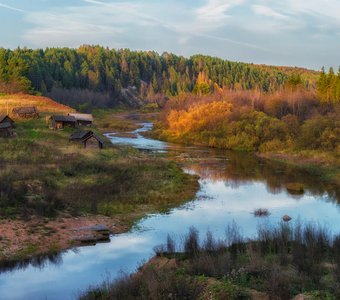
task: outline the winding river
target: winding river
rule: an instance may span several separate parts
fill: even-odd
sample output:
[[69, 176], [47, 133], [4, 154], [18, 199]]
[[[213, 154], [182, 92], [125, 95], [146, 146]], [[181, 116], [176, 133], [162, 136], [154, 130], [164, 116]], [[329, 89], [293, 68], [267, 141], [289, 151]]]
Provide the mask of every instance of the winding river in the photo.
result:
[[[141, 133], [152, 129], [152, 123], [142, 123], [141, 128], [124, 137], [113, 134], [107, 135], [114, 144], [130, 145], [143, 151], [151, 151], [170, 156], [182, 162], [184, 170], [189, 173], [199, 175], [200, 188], [194, 200], [172, 210], [165, 214], [151, 214], [138, 222], [130, 232], [112, 236], [110, 242], [90, 247], [82, 247], [50, 257], [38, 258], [12, 266], [3, 267], [0, 276], [0, 299], [75, 299], [87, 286], [99, 284], [104, 280], [115, 278], [120, 271], [133, 272], [144, 261], [148, 260], [153, 254], [153, 248], [157, 245], [164, 243], [168, 233], [179, 239], [187, 232], [189, 227], [194, 226], [203, 234], [209, 229], [215, 236], [223, 238], [227, 225], [235, 221], [243, 234], [248, 237], [253, 237], [260, 223], [276, 224], [280, 222], [283, 215], [287, 214], [295, 220], [312, 220], [326, 226], [333, 232], [340, 232], [340, 219], [339, 192], [332, 185], [320, 182], [317, 177], [309, 175], [298, 169], [284, 165], [261, 160], [252, 155], [221, 151], [206, 148], [178, 146], [143, 137]], [[305, 187], [305, 192], [301, 194], [290, 193], [286, 188], [287, 183], [301, 182]], [[265, 218], [255, 218], [253, 212], [256, 208], [267, 208], [271, 214]]]

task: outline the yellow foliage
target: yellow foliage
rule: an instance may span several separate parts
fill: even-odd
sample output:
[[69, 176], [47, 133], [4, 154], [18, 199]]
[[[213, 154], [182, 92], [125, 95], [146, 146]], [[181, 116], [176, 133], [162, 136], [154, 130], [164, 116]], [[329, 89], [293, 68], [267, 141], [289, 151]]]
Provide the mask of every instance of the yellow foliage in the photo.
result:
[[233, 105], [227, 102], [215, 101], [209, 103], [197, 105], [190, 107], [187, 111], [183, 110], [171, 110], [167, 118], [167, 121], [169, 125], [168, 130], [171, 135], [175, 136], [179, 136], [184, 135], [187, 133], [199, 132], [202, 129], [208, 129], [215, 125], [220, 123], [222, 119], [227, 119], [227, 117], [230, 113]]

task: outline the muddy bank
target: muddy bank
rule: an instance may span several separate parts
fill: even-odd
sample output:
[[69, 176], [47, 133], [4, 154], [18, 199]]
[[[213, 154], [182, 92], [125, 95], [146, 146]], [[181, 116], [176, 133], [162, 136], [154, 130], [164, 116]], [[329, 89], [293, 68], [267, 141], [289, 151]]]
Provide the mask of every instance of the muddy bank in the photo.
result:
[[[122, 233], [128, 230], [129, 226], [125, 224], [118, 218], [114, 218], [103, 216], [82, 216], [80, 217], [60, 217], [54, 220], [35, 218], [29, 221], [15, 220], [0, 220], [0, 260], [16, 260], [30, 257], [41, 254], [69, 249], [69, 248], [82, 245], [82, 238], [96, 233], [90, 227], [101, 225], [105, 225], [112, 234]], [[89, 227], [89, 230], [85, 230], [85, 227]]]

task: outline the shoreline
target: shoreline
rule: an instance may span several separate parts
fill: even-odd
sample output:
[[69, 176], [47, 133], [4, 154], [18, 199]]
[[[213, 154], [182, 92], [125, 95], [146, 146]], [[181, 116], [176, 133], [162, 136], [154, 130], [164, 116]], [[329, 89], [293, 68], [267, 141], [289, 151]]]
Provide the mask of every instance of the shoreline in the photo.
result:
[[323, 181], [331, 183], [335, 185], [340, 188], [340, 167], [337, 162], [329, 159], [324, 159], [320, 158], [317, 154], [312, 155], [303, 153], [294, 153], [272, 152], [266, 153], [255, 153], [256, 156], [260, 158], [265, 160], [277, 162], [293, 166], [311, 174], [319, 177]]

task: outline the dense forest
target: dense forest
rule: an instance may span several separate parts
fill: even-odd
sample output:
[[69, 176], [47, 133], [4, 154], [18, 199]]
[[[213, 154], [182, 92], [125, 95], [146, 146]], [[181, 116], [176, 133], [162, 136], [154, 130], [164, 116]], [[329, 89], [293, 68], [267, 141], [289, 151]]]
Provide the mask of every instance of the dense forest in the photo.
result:
[[[82, 46], [78, 49], [62, 48], [50, 48], [34, 50], [23, 48], [12, 50], [0, 48], [0, 92], [6, 93], [21, 92], [39, 92], [56, 100], [75, 106], [81, 103], [90, 103], [94, 106], [107, 107], [115, 105], [118, 96], [123, 88], [133, 87], [139, 96], [146, 99], [155, 100], [178, 95], [182, 93], [194, 92], [198, 94], [206, 94], [217, 88], [227, 88], [231, 90], [255, 90], [265, 93], [270, 93], [282, 89], [289, 80], [293, 80], [297, 78], [306, 89], [314, 89], [318, 72], [308, 70], [300, 68], [279, 67], [232, 62], [213, 57], [198, 55], [187, 58], [168, 53], [159, 54], [154, 52], [131, 51], [127, 49], [110, 49], [97, 46]], [[76, 104], [74, 98], [79, 98]]]

